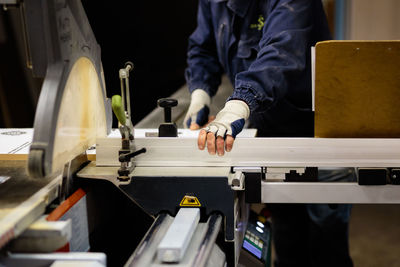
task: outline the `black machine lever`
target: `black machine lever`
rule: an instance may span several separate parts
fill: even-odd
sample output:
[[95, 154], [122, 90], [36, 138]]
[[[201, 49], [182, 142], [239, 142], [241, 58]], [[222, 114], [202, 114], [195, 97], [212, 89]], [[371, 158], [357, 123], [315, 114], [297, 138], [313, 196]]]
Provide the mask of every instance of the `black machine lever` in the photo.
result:
[[164, 98], [158, 100], [158, 106], [164, 108], [164, 123], [160, 124], [159, 129], [159, 137], [176, 137], [178, 136], [176, 124], [172, 122], [172, 117], [171, 115], [172, 111], [172, 107], [173, 107], [177, 106], [178, 102], [176, 99]]
[[118, 179], [121, 181], [126, 181], [130, 180], [129, 175], [133, 169], [133, 166], [129, 166], [130, 159], [138, 155], [146, 152], [146, 148], [142, 148], [142, 149], [135, 151], [131, 152], [127, 152], [130, 150], [120, 150], [119, 153], [119, 161], [121, 162], [121, 166], [118, 170]]
[[142, 148], [142, 149], [135, 151], [127, 153], [120, 154], [119, 157], [119, 161], [121, 162], [125, 162], [130, 161], [130, 159], [138, 155], [146, 152], [146, 148]]

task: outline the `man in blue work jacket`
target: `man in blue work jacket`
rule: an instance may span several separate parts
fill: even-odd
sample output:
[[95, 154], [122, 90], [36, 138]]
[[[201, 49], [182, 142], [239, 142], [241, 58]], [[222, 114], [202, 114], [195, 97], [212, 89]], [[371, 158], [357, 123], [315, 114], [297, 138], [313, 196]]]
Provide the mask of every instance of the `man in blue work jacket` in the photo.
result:
[[[320, 0], [199, 0], [197, 28], [189, 38], [188, 63], [186, 77], [191, 95], [191, 103], [184, 121], [184, 126], [193, 129], [198, 129], [206, 124], [208, 120], [210, 103], [220, 84], [222, 74], [226, 72], [235, 89], [223, 108], [209, 125], [200, 131], [198, 139], [198, 146], [202, 151], [206, 146], [209, 153], [221, 155], [231, 150], [236, 136], [248, 120], [249, 126], [258, 130], [258, 136], [273, 137], [313, 137], [313, 114], [311, 110], [311, 48], [316, 42], [330, 39], [326, 18]], [[330, 206], [326, 205], [276, 205], [272, 207], [273, 219], [273, 233], [277, 259], [274, 266], [353, 266], [348, 250], [348, 222], [351, 208], [347, 205]], [[340, 170], [338, 174], [328, 172], [329, 179], [336, 176], [343, 176]]]

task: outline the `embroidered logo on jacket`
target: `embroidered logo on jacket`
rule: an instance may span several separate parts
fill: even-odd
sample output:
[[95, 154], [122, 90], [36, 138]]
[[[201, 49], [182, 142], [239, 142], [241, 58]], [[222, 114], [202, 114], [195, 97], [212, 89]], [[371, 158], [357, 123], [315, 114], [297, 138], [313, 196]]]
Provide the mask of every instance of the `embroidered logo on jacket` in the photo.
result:
[[265, 23], [265, 20], [263, 16], [261, 15], [260, 15], [257, 22], [259, 23], [251, 24], [250, 27], [251, 29], [255, 29], [255, 28], [260, 31], [260, 29], [261, 31]]

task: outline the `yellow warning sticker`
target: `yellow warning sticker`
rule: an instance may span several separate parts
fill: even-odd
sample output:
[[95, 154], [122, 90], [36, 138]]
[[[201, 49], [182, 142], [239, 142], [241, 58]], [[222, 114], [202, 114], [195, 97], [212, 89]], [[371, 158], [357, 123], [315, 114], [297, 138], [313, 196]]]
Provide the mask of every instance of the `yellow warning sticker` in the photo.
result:
[[188, 195], [185, 195], [180, 203], [180, 206], [193, 207], [200, 207], [201, 205], [197, 197]]

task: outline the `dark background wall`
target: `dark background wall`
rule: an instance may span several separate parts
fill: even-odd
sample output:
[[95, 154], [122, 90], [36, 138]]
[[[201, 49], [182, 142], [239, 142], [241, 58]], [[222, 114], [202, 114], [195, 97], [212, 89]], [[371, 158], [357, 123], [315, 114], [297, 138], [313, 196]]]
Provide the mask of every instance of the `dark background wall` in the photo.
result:
[[[128, 60], [134, 62], [135, 68], [131, 75], [131, 95], [133, 119], [133, 123], [137, 122], [154, 109], [158, 98], [169, 96], [185, 83], [184, 74], [186, 63], [187, 38], [196, 26], [197, 0], [151, 1], [128, 1], [82, 0], [87, 15], [98, 42], [102, 49], [102, 58], [105, 75], [108, 97], [120, 93], [120, 86], [118, 71]], [[25, 64], [25, 56], [20, 19], [20, 13], [18, 9], [9, 9], [8, 11], [0, 10], [0, 127], [32, 127], [37, 102], [42, 80], [32, 77]]]
[[186, 64], [187, 39], [196, 26], [197, 0], [152, 1], [104, 1], [82, 0], [97, 39], [102, 48], [102, 58], [106, 76], [107, 89], [109, 95], [120, 92], [120, 84], [118, 76], [118, 71], [128, 59], [135, 64], [131, 79], [132, 111], [134, 123], [141, 119], [155, 107], [158, 98], [170, 95], [185, 83], [184, 78], [184, 71]]
[[13, 8], [5, 11], [0, 7], [0, 127], [32, 127], [36, 105], [39, 95], [42, 79], [33, 78], [30, 70], [26, 66], [26, 61], [25, 50], [22, 32], [20, 10]]

